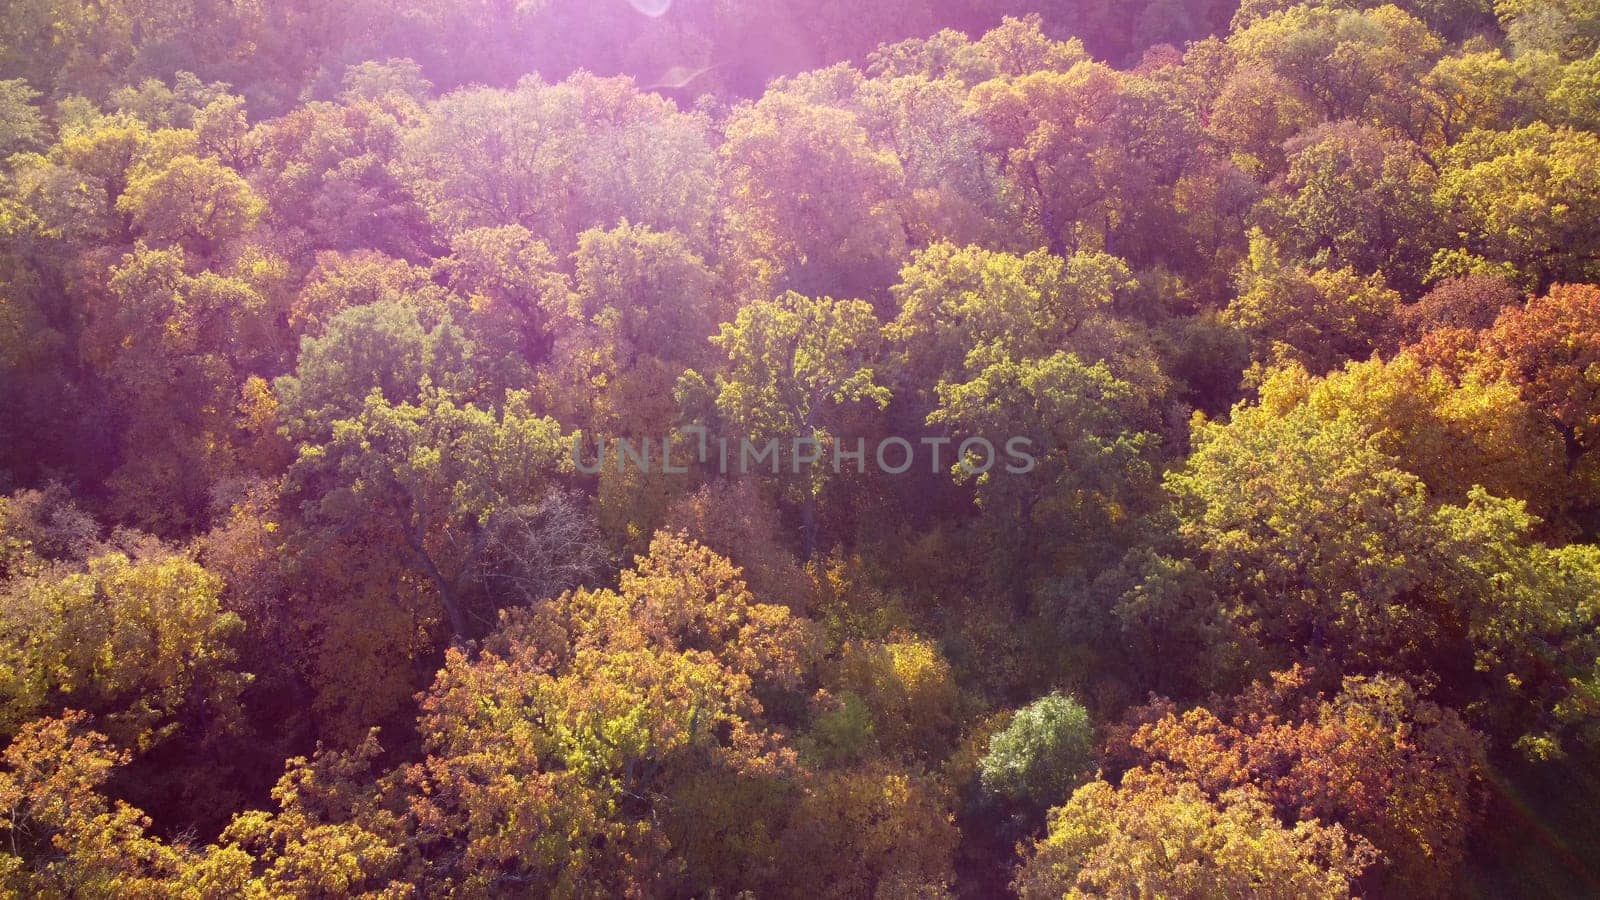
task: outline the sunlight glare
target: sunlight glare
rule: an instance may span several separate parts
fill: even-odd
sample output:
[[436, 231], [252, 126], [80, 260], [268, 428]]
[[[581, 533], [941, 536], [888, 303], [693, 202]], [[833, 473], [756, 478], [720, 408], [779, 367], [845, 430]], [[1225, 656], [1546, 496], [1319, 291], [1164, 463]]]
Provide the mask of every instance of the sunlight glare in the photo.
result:
[[644, 15], [654, 18], [658, 18], [668, 12], [671, 6], [672, 0], [628, 0], [633, 8]]

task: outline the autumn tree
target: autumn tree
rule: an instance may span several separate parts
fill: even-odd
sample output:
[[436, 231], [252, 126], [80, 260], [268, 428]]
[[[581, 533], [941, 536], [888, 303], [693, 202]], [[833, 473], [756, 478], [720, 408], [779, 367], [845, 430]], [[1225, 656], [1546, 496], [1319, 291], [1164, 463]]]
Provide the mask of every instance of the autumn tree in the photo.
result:
[[1521, 0], [1495, 3], [1495, 12], [1514, 46], [1523, 51], [1547, 51], [1564, 58], [1580, 58], [1593, 53], [1600, 44], [1600, 11], [1585, 0], [1571, 0], [1547, 5], [1537, 5]]
[[144, 198], [153, 205], [171, 203], [187, 207], [190, 227], [199, 223], [192, 214], [210, 199], [223, 200], [224, 222], [247, 224], [253, 216], [255, 197], [236, 173], [193, 157], [198, 135], [185, 129], [155, 129], [126, 114], [106, 116], [97, 110], [65, 130], [46, 154], [20, 157], [13, 163], [15, 191], [47, 226], [84, 243], [103, 241], [130, 245], [133, 237], [133, 201], [122, 207], [122, 194], [138, 179], [149, 185], [172, 162], [185, 155], [192, 158], [163, 180], [172, 186], [199, 189], [189, 199], [156, 197], [146, 190]]
[[713, 272], [682, 233], [625, 224], [611, 230], [592, 230], [581, 235], [574, 259], [577, 313], [602, 330], [623, 369], [639, 363], [642, 355], [670, 362], [695, 362], [701, 360], [706, 340], [716, 333], [728, 310]]
[[242, 236], [252, 228], [264, 209], [264, 204], [240, 175], [215, 160], [191, 156], [178, 156], [158, 170], [142, 172], [130, 180], [117, 202], [118, 210], [129, 215], [139, 233], [159, 243], [176, 243], [202, 257], [209, 257], [229, 242]]
[[968, 102], [967, 86], [952, 78], [935, 78], [923, 74], [863, 79], [855, 87], [852, 108], [870, 135], [895, 153], [905, 174], [898, 210], [912, 248], [941, 240], [1025, 249], [1026, 237], [1009, 233], [1004, 224], [1015, 220], [1014, 202], [992, 156], [984, 152], [989, 138]]
[[[815, 0], [351, 0], [341, 3], [151, 0], [14, 0], [0, 17], [0, 746], [0, 896], [1004, 896], [1137, 896], [1434, 896], [1587, 886], [1583, 778], [1600, 750], [1600, 429], [1599, 197], [1600, 7], [1595, 0]], [[1551, 826], [1536, 842], [1479, 809], [1484, 798]]]
[[288, 326], [298, 336], [320, 337], [336, 316], [348, 309], [388, 301], [407, 302], [422, 312], [437, 314], [450, 306], [451, 300], [444, 290], [433, 283], [428, 269], [371, 249], [351, 252], [325, 251], [318, 253], [298, 285], [288, 310]]
[[1245, 20], [1227, 38], [1228, 46], [1242, 65], [1266, 65], [1298, 88], [1331, 120], [1366, 117], [1402, 126], [1421, 104], [1416, 102], [1423, 79], [1442, 50], [1442, 43], [1423, 22], [1394, 4], [1352, 10], [1346, 7], [1305, 4], [1276, 9], [1253, 21]]
[[816, 105], [788, 91], [772, 93], [735, 111], [727, 125], [727, 137], [719, 150], [719, 179], [729, 196], [727, 214], [740, 253], [755, 267], [754, 278], [759, 293], [776, 293], [788, 288], [808, 294], [859, 295], [885, 287], [898, 263], [904, 238], [895, 204], [905, 172], [895, 154], [875, 144], [855, 115], [847, 110]]
[[842, 648], [840, 661], [830, 680], [837, 690], [858, 697], [872, 718], [875, 739], [885, 752], [914, 755], [942, 747], [955, 721], [953, 713], [959, 701], [949, 664], [938, 647], [930, 641], [903, 637], [899, 640], [850, 642]]
[[1206, 130], [1235, 156], [1247, 170], [1259, 177], [1271, 176], [1283, 172], [1287, 161], [1284, 144], [1316, 120], [1316, 114], [1300, 88], [1269, 68], [1239, 67], [1233, 71], [1213, 102]]
[[1453, 253], [1434, 262], [1439, 274], [1462, 274], [1485, 266], [1512, 266], [1526, 287], [1543, 288], [1557, 281], [1584, 281], [1595, 276], [1593, 223], [1598, 219], [1592, 207], [1596, 174], [1589, 162], [1600, 149], [1600, 140], [1594, 134], [1540, 123], [1509, 131], [1476, 131], [1462, 138], [1446, 155], [1435, 198], [1465, 241]]
[[1064, 73], [1036, 72], [1011, 80], [994, 80], [975, 87], [970, 98], [991, 136], [992, 150], [1002, 161], [1002, 171], [1026, 200], [1024, 225], [1038, 235], [1040, 243], [1055, 254], [1064, 255], [1078, 249], [1114, 250], [1112, 229], [1123, 210], [1118, 203], [1120, 193], [1112, 173], [1119, 170], [1119, 154], [1124, 149], [1116, 140], [1123, 93], [1122, 75], [1099, 63], [1083, 62]]
[[838, 898], [857, 896], [925, 896], [946, 893], [955, 880], [952, 859], [958, 835], [935, 782], [913, 774], [884, 767], [861, 768], [818, 775], [810, 792], [800, 801], [781, 839], [780, 863], [787, 872], [817, 866], [820, 895]]
[[671, 396], [677, 378], [689, 367], [703, 368], [714, 359], [715, 350], [707, 341], [735, 314], [710, 266], [681, 233], [624, 224], [612, 230], [593, 229], [582, 234], [573, 257], [574, 283], [567, 312], [571, 326], [562, 336], [546, 376], [552, 405], [567, 412], [563, 418], [598, 432], [636, 439], [647, 436], [658, 438], [676, 425], [679, 411]]
[[1425, 146], [1452, 144], [1474, 129], [1502, 129], [1510, 127], [1526, 116], [1534, 102], [1527, 73], [1498, 48], [1476, 49], [1463, 48], [1462, 52], [1442, 57], [1424, 79], [1425, 101], [1429, 115], [1422, 121], [1424, 131], [1410, 135]]
[[788, 606], [803, 613], [809, 608], [812, 590], [811, 579], [800, 565], [784, 531], [776, 503], [762, 491], [759, 483], [751, 479], [717, 480], [674, 502], [665, 514], [663, 528], [683, 533], [739, 566], [753, 594], [769, 602]]
[[[725, 373], [718, 376], [715, 393], [716, 412], [758, 451], [772, 449], [769, 474], [789, 473], [802, 509], [806, 558], [817, 546], [817, 504], [832, 467], [825, 462], [803, 466], [797, 441], [810, 441], [817, 460], [824, 461], [842, 445], [852, 412], [863, 406], [885, 407], [891, 395], [876, 373], [880, 328], [869, 303], [857, 300], [813, 299], [791, 292], [771, 301], [756, 302], [741, 309], [733, 322], [725, 324], [712, 342], [728, 355]], [[741, 444], [732, 454], [743, 472], [753, 465]]]
[[1482, 486], [1498, 496], [1520, 499], [1548, 519], [1557, 520], [1585, 495], [1565, 471], [1563, 442], [1545, 423], [1538, 408], [1522, 398], [1517, 384], [1474, 372], [1458, 378], [1405, 352], [1388, 361], [1374, 360], [1351, 364], [1318, 380], [1293, 367], [1273, 373], [1261, 386], [1261, 404], [1283, 414], [1303, 403], [1324, 419], [1350, 419], [1360, 434], [1422, 480], [1433, 497], [1456, 503], [1464, 503], [1475, 486]]
[[193, 856], [150, 835], [151, 820], [140, 810], [100, 792], [118, 767], [127, 763], [129, 755], [92, 728], [88, 714], [70, 710], [59, 717], [40, 719], [24, 728], [5, 749], [0, 774], [0, 800], [8, 811], [0, 820], [0, 831], [7, 838], [7, 849], [0, 852], [0, 885], [19, 895], [64, 895], [72, 892], [155, 895], [178, 887], [194, 862]]
[[51, 483], [40, 489], [23, 490], [0, 498], [0, 580], [36, 574], [53, 565], [64, 562], [81, 563], [95, 550], [101, 528], [72, 498], [69, 491], [60, 483]]
[[713, 773], [733, 791], [742, 779], [769, 778], [793, 766], [793, 756], [763, 721], [760, 693], [793, 688], [802, 675], [808, 640], [806, 623], [779, 607], [754, 602], [727, 561], [679, 537], [664, 534], [622, 579], [617, 590], [577, 590], [531, 613], [514, 614], [476, 662], [454, 650], [422, 707], [429, 759], [411, 768], [406, 777], [415, 788], [409, 814], [420, 830], [418, 848], [434, 877], [464, 888], [536, 884], [557, 891], [608, 885], [615, 890], [642, 890], [673, 877], [672, 849], [656, 820], [673, 817], [675, 787]]
[[1360, 888], [1377, 892], [1399, 889], [1430, 897], [1448, 893], [1465, 853], [1465, 837], [1480, 798], [1483, 750], [1481, 737], [1467, 728], [1454, 712], [1423, 699], [1401, 681], [1387, 676], [1347, 679], [1338, 694], [1327, 698], [1310, 689], [1311, 674], [1299, 669], [1275, 674], [1270, 685], [1258, 683], [1237, 698], [1180, 713], [1156, 705], [1148, 711], [1151, 718], [1129, 736], [1127, 749], [1111, 748], [1110, 754], [1130, 753], [1139, 766], [1193, 782], [1213, 798], [1241, 788], [1258, 788], [1279, 819], [1291, 828], [1306, 822], [1341, 827], [1382, 854], [1379, 862], [1361, 876]]
[[348, 893], [363, 896], [391, 896], [403, 889], [406, 866], [412, 861], [404, 845], [404, 820], [388, 808], [373, 775], [381, 748], [370, 732], [364, 741], [347, 751], [320, 748], [312, 757], [290, 757], [271, 793], [276, 809], [246, 811], [235, 817], [185, 875], [184, 882], [227, 892], [285, 894]]
[[1586, 59], [1577, 60], [1562, 68], [1558, 81], [1548, 95], [1549, 104], [1554, 107], [1555, 116], [1567, 124], [1593, 132], [1600, 123], [1600, 103], [1595, 100], [1596, 86], [1600, 84], [1600, 49], [1595, 54]]
[[623, 220], [660, 229], [677, 229], [702, 241], [711, 218], [712, 153], [703, 116], [679, 112], [670, 101], [639, 91], [626, 79], [605, 79], [582, 75], [552, 86], [529, 76], [513, 90], [469, 89], [446, 96], [428, 107], [420, 124], [404, 135], [398, 170], [437, 228], [447, 238], [472, 228], [520, 225], [563, 254], [574, 248], [579, 234], [591, 227], [613, 228]]
[[914, 38], [882, 46], [871, 56], [867, 71], [877, 77], [895, 78], [910, 75], [922, 75], [937, 79], [951, 78], [968, 87], [999, 77], [1017, 76], [1038, 71], [1066, 72], [1077, 64], [1090, 58], [1080, 39], [1073, 37], [1058, 39], [1045, 32], [1043, 18], [1037, 15], [1005, 16], [1002, 21], [975, 38], [954, 29], [946, 29], [925, 38]]
[[396, 172], [403, 134], [421, 118], [420, 98], [366, 83], [358, 70], [343, 103], [316, 102], [298, 106], [279, 117], [262, 122], [249, 131], [244, 150], [253, 163], [249, 176], [266, 205], [263, 217], [279, 240], [297, 249], [322, 249], [349, 252], [369, 247], [397, 257], [416, 258], [437, 253], [437, 238], [432, 234], [423, 208]]
[[1600, 322], [1600, 289], [1587, 285], [1559, 285], [1521, 307], [1509, 306], [1499, 315], [1492, 328], [1483, 333], [1481, 367], [1487, 374], [1504, 378], [1517, 386], [1523, 398], [1548, 420], [1564, 442], [1568, 470], [1574, 470], [1593, 446], [1597, 410], [1595, 361], [1600, 350], [1596, 327]]
[[378, 530], [388, 552], [423, 574], [433, 587], [452, 636], [460, 641], [474, 632], [464, 595], [480, 575], [491, 545], [522, 540], [507, 530], [533, 524], [534, 505], [572, 461], [558, 424], [529, 410], [526, 395], [512, 392], [498, 410], [456, 403], [446, 394], [431, 388], [416, 403], [388, 401], [379, 391], [371, 392], [354, 416], [334, 421], [327, 442], [304, 446], [289, 476], [310, 526], [338, 531], [358, 523], [385, 523]]
[[1250, 338], [1257, 362], [1295, 361], [1320, 374], [1344, 361], [1366, 357], [1377, 341], [1381, 327], [1400, 300], [1379, 275], [1361, 276], [1349, 268], [1318, 270], [1286, 257], [1279, 245], [1261, 231], [1251, 233], [1249, 256], [1237, 275], [1238, 293], [1225, 312], [1224, 321], [1240, 329]]
[[475, 337], [502, 355], [520, 354], [530, 365], [545, 362], [558, 335], [568, 327], [574, 314], [570, 287], [548, 246], [523, 227], [516, 224], [466, 230], [451, 238], [451, 254], [436, 265], [446, 274], [451, 288], [466, 299], [471, 311], [465, 320]]
[[1503, 309], [1520, 301], [1521, 297], [1512, 284], [1504, 278], [1486, 274], [1478, 274], [1443, 280], [1416, 301], [1394, 308], [1387, 330], [1387, 349], [1398, 349], [1402, 346], [1419, 343], [1429, 334], [1448, 330], [1459, 333], [1466, 344], [1476, 343], [1476, 333], [1492, 326]]
[[13, 736], [27, 720], [71, 708], [93, 713], [119, 746], [144, 752], [188, 729], [192, 734], [201, 723], [223, 724], [238, 715], [239, 694], [250, 678], [233, 670], [234, 641], [243, 627], [239, 618], [219, 605], [220, 579], [193, 561], [168, 550], [156, 556], [136, 559], [114, 552], [93, 556], [82, 571], [50, 571], [13, 580], [4, 586], [5, 621], [0, 646], [4, 684], [0, 731]]
[[141, 244], [108, 271], [108, 283], [85, 303], [87, 319], [80, 337], [80, 354], [105, 381], [107, 394], [117, 406], [112, 418], [123, 426], [118, 435], [119, 465], [110, 477], [118, 496], [117, 510], [125, 519], [166, 533], [206, 518], [214, 481], [232, 473], [237, 462], [231, 453], [238, 406], [248, 374], [275, 364], [282, 347], [273, 323], [279, 311], [274, 260], [255, 259], [228, 270], [192, 270], [191, 260], [181, 248], [154, 249]]
[[1098, 779], [1078, 789], [1067, 803], [1052, 812], [1048, 833], [1034, 845], [1018, 873], [1014, 888], [1024, 899], [1080, 894], [1132, 894], [1147, 890], [1162, 894], [1220, 898], [1243, 894], [1287, 898], [1346, 898], [1354, 895], [1354, 882], [1374, 857], [1370, 847], [1348, 835], [1341, 827], [1311, 821], [1288, 828], [1273, 817], [1270, 806], [1254, 787], [1245, 787], [1212, 799], [1194, 784], [1159, 773], [1129, 773], [1117, 787]]

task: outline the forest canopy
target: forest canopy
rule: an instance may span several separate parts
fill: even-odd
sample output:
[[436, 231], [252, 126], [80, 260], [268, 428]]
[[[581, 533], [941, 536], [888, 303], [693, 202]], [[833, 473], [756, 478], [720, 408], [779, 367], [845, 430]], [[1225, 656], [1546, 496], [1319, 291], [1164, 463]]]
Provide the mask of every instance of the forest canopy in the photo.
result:
[[1482, 0], [907, 0], [764, 3], [751, 0], [13, 0], [0, 17], [0, 895], [56, 897], [1299, 897], [1592, 896], [1600, 883], [1600, 199], [1600, 1]]

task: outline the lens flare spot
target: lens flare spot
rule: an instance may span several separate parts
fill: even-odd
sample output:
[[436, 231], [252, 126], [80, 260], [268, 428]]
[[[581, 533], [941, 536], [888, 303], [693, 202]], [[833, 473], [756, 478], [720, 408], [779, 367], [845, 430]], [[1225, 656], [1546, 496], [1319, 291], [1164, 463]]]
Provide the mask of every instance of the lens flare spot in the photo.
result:
[[630, 5], [637, 11], [652, 18], [664, 15], [671, 8], [672, 0], [629, 0]]
[[717, 66], [711, 66], [694, 69], [684, 66], [673, 66], [664, 72], [656, 82], [646, 86], [646, 89], [683, 89], [703, 75], [713, 70]]

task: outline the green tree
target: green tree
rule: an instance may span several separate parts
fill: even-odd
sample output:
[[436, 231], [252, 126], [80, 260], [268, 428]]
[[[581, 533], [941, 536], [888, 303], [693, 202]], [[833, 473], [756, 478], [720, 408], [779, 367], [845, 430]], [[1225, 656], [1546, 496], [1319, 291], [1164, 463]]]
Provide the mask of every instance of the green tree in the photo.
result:
[[202, 258], [209, 257], [251, 230], [264, 210], [264, 204], [240, 175], [215, 160], [191, 156], [178, 156], [158, 170], [142, 172], [132, 177], [117, 203], [118, 210], [128, 214], [140, 233], [158, 242], [179, 244]]
[[630, 81], [581, 75], [551, 86], [531, 76], [511, 91], [480, 89], [455, 92], [429, 105], [421, 123], [405, 135], [398, 170], [437, 228], [447, 238], [472, 228], [520, 225], [561, 253], [571, 252], [582, 232], [592, 227], [612, 228], [623, 220], [704, 239], [711, 217], [714, 163], [703, 115], [679, 112], [670, 101], [639, 91]]
[[49, 144], [49, 135], [44, 117], [34, 103], [40, 95], [21, 79], [0, 80], [0, 133], [5, 135], [4, 141], [0, 143], [0, 159], [5, 159], [16, 153], [42, 151]]
[[353, 417], [373, 390], [395, 405], [417, 400], [428, 385], [472, 399], [480, 397], [478, 349], [449, 318], [437, 319], [408, 298], [391, 298], [374, 304], [352, 307], [334, 316], [320, 336], [303, 337], [294, 374], [274, 380], [274, 390], [281, 401], [281, 414], [292, 435], [317, 439], [327, 435], [333, 421]]
[[1125, 262], [1103, 253], [1085, 252], [1063, 258], [1039, 249], [1023, 256], [940, 242], [918, 253], [902, 271], [893, 293], [900, 309], [884, 333], [906, 354], [901, 366], [909, 386], [932, 396], [937, 383], [962, 381], [980, 368], [978, 361], [996, 355], [1024, 358], [1044, 357], [1064, 348], [1092, 361], [1106, 360], [1128, 378], [1151, 384], [1160, 382], [1136, 328], [1115, 314], [1115, 304], [1130, 297], [1135, 282]]
[[352, 417], [333, 421], [327, 442], [303, 446], [289, 477], [311, 527], [334, 531], [379, 523], [378, 538], [385, 544], [370, 551], [390, 554], [423, 575], [433, 587], [453, 638], [464, 641], [474, 630], [465, 602], [493, 541], [552, 486], [555, 478], [571, 466], [569, 448], [556, 421], [535, 415], [528, 407], [526, 393], [509, 393], [499, 411], [458, 404], [442, 391], [430, 388], [415, 403], [390, 401], [375, 389]]
[[[891, 397], [877, 376], [879, 325], [869, 304], [858, 300], [813, 299], [789, 292], [774, 300], [748, 304], [711, 341], [728, 356], [726, 370], [717, 376], [715, 402], [718, 414], [758, 450], [772, 443], [778, 453], [769, 465], [789, 472], [801, 503], [806, 556], [817, 547], [816, 504], [831, 468], [823, 462], [801, 470], [796, 440], [815, 439], [822, 461], [839, 446], [850, 412], [865, 403], [882, 410]], [[740, 468], [748, 465], [740, 447]]]
[[1086, 710], [1074, 697], [1052, 693], [1017, 711], [1006, 726], [990, 738], [987, 752], [979, 763], [980, 782], [985, 792], [1045, 809], [1067, 797], [1077, 783], [1081, 781], [1091, 765], [1094, 742], [1093, 728]]
[[1344, 123], [1319, 127], [1292, 144], [1284, 188], [1290, 193], [1280, 211], [1300, 256], [1328, 268], [1350, 267], [1360, 275], [1383, 274], [1390, 284], [1413, 291], [1421, 284], [1431, 259], [1436, 218], [1432, 203], [1434, 176], [1419, 149], [1410, 143], [1389, 138], [1373, 127]]
[[1295, 262], [1268, 236], [1259, 230], [1251, 232], [1249, 257], [1240, 268], [1237, 278], [1237, 294], [1224, 313], [1223, 321], [1243, 331], [1251, 341], [1256, 362], [1298, 361], [1318, 375], [1349, 359], [1366, 357], [1379, 339], [1381, 327], [1399, 302], [1399, 297], [1379, 275], [1360, 276], [1351, 269], [1315, 269]]
[[1245, 639], [1244, 654], [1277, 669], [1301, 661], [1331, 675], [1389, 672], [1423, 684], [1442, 678], [1460, 692], [1471, 722], [1506, 742], [1519, 741], [1532, 756], [1558, 753], [1565, 740], [1592, 741], [1594, 606], [1583, 596], [1595, 574], [1593, 548], [1583, 544], [1551, 549], [1533, 539], [1534, 520], [1521, 502], [1499, 499], [1474, 486], [1461, 505], [1434, 502], [1422, 482], [1382, 449], [1386, 436], [1365, 430], [1355, 417], [1326, 418], [1310, 403], [1282, 411], [1240, 404], [1227, 424], [1200, 423], [1192, 438], [1195, 449], [1183, 467], [1168, 475], [1180, 539], [1211, 581], [1212, 601]]
[[1600, 210], [1595, 209], [1598, 173], [1590, 162], [1600, 151], [1600, 135], [1537, 123], [1511, 131], [1476, 131], [1464, 136], [1446, 155], [1435, 198], [1464, 240], [1455, 255], [1436, 260], [1435, 270], [1443, 274], [1463, 274], [1451, 269], [1454, 260], [1464, 253], [1494, 264], [1512, 265], [1526, 286], [1543, 288], [1555, 281], [1588, 281], [1597, 275], [1595, 222], [1600, 221]]
[[1154, 462], [1159, 440], [1152, 399], [1139, 387], [1116, 377], [1105, 362], [1088, 364], [1074, 354], [1060, 351], [1041, 358], [1013, 358], [994, 348], [976, 350], [968, 359], [978, 370], [965, 382], [939, 384], [939, 407], [928, 416], [928, 424], [947, 430], [952, 449], [949, 470], [955, 480], [976, 483], [976, 500], [983, 513], [991, 571], [1016, 587], [1038, 571], [1084, 570], [1120, 552], [1139, 511], [1152, 506], [1156, 486]]

